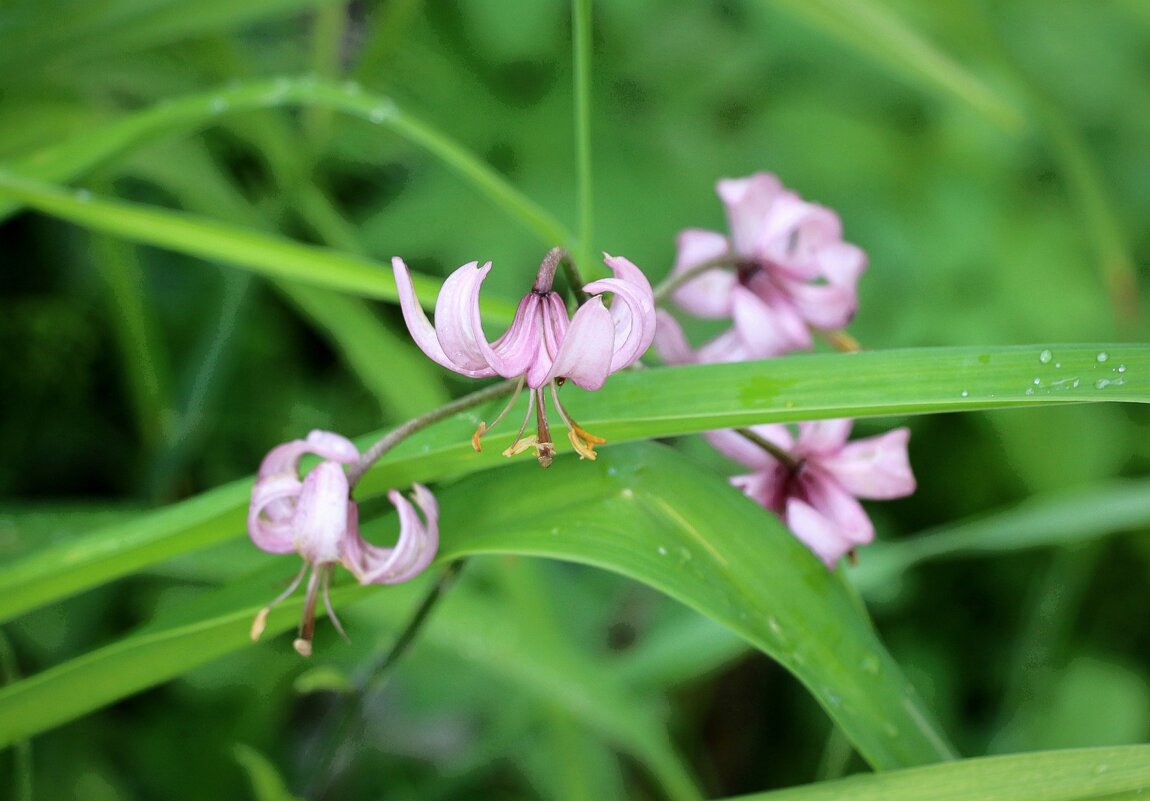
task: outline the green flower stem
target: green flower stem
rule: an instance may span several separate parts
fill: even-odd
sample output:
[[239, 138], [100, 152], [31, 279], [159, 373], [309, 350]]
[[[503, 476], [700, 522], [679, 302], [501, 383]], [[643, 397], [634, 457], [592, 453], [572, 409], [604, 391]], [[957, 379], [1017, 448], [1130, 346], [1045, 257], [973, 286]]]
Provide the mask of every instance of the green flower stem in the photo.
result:
[[732, 252], [703, 261], [680, 273], [669, 276], [654, 289], [654, 300], [657, 305], [665, 303], [673, 292], [686, 283], [706, 272], [718, 268], [736, 266], [738, 256]]
[[576, 261], [586, 269], [592, 263], [593, 217], [592, 153], [591, 136], [592, 16], [591, 0], [573, 0], [572, 8], [574, 94], [574, 106], [578, 202], [578, 243], [576, 251]]
[[510, 394], [519, 383], [514, 380], [505, 380], [460, 398], [423, 415], [412, 419], [392, 430], [363, 452], [359, 460], [347, 470], [350, 486], [354, 487], [370, 467], [391, 449], [410, 436], [431, 425], [458, 413]]

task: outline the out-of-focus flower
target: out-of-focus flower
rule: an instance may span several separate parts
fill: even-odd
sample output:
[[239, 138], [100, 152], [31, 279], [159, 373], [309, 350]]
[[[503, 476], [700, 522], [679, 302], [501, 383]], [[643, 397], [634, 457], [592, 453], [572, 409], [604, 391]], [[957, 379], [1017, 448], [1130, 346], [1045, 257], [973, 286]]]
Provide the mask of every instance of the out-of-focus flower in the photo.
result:
[[681, 233], [672, 277], [704, 268], [696, 277], [686, 281], [673, 294], [674, 300], [687, 312], [702, 318], [732, 319], [733, 328], [695, 352], [678, 346], [686, 342], [674, 321], [660, 323], [659, 354], [668, 363], [726, 361], [771, 357], [813, 346], [810, 329], [835, 330], [847, 324], [857, 309], [857, 282], [867, 263], [863, 250], [842, 240], [841, 221], [830, 209], [802, 200], [796, 193], [786, 190], [773, 174], [759, 173], [746, 178], [719, 180], [716, 189], [726, 208], [731, 236], [692, 228]]
[[873, 540], [874, 529], [858, 499], [894, 499], [912, 494], [917, 486], [909, 464], [907, 449], [910, 432], [905, 426], [880, 435], [847, 443], [853, 421], [846, 419], [799, 423], [797, 441], [787, 426], [775, 424], [750, 427], [750, 432], [792, 457], [788, 462], [775, 457], [762, 446], [733, 430], [708, 432], [707, 437], [724, 454], [753, 469], [752, 473], [733, 477], [731, 481], [756, 502], [779, 515], [795, 535], [832, 569], [841, 556]]
[[[248, 531], [253, 541], [260, 549], [273, 553], [299, 552], [305, 563], [287, 590], [257, 614], [251, 632], [253, 641], [261, 636], [270, 609], [293, 593], [310, 570], [303, 615], [294, 647], [303, 656], [311, 655], [317, 600], [321, 595], [329, 617], [341, 635], [345, 635], [327, 594], [334, 565], [343, 564], [362, 583], [399, 583], [420, 574], [434, 558], [438, 545], [438, 509], [435, 499], [423, 485], [414, 484], [414, 497], [426, 520], [421, 520], [410, 502], [393, 489], [388, 495], [400, 517], [400, 534], [395, 548], [382, 548], [366, 543], [359, 533], [357, 505], [349, 499], [349, 482], [342, 466], [356, 461], [360, 454], [352, 442], [336, 433], [313, 430], [305, 440], [296, 440], [274, 447], [262, 461], [253, 491], [248, 517]], [[302, 455], [310, 453], [323, 459], [301, 480], [298, 467]]]
[[[546, 416], [545, 389], [549, 389], [555, 406], [567, 427], [569, 440], [582, 458], [596, 459], [594, 446], [605, 442], [574, 422], [559, 401], [557, 389], [566, 379], [587, 390], [599, 390], [609, 375], [634, 363], [650, 345], [656, 329], [652, 287], [640, 269], [625, 258], [604, 255], [615, 276], [591, 282], [582, 288], [591, 296], [569, 320], [563, 299], [551, 288], [561, 251], [555, 250], [544, 260], [531, 291], [522, 298], [510, 328], [494, 342], [488, 342], [481, 323], [478, 300], [480, 288], [491, 264], [466, 263], [447, 278], [436, 301], [434, 327], [420, 307], [408, 269], [399, 257], [392, 262], [405, 321], [417, 345], [435, 362], [468, 377], [500, 376], [520, 379], [514, 397], [490, 425], [481, 423], [472, 441], [478, 451], [481, 436], [498, 422], [514, 402], [524, 383], [531, 391], [528, 411], [514, 443], [503, 454], [510, 456], [533, 447], [542, 466], [549, 466], [555, 451]], [[537, 433], [526, 437], [522, 434], [534, 412]], [[601, 293], [613, 293], [610, 309], [605, 305]]]

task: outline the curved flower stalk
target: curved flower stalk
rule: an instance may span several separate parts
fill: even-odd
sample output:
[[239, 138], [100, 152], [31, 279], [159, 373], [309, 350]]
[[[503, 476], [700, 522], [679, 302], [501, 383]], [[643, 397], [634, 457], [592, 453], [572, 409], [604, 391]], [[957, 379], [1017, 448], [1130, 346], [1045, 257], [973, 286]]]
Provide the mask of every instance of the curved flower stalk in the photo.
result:
[[911, 495], [917, 486], [906, 455], [910, 432], [905, 426], [878, 436], [847, 442], [853, 421], [846, 419], [799, 423], [797, 441], [786, 425], [773, 424], [750, 427], [750, 434], [765, 441], [764, 446], [733, 430], [707, 432], [708, 439], [724, 454], [753, 469], [752, 473], [733, 477], [730, 481], [763, 507], [775, 512], [801, 541], [832, 569], [842, 556], [873, 540], [874, 528], [857, 498], [883, 500]]
[[[269, 610], [292, 594], [310, 571], [302, 620], [294, 647], [303, 657], [311, 655], [317, 600], [321, 596], [330, 619], [341, 635], [347, 638], [327, 596], [333, 566], [343, 564], [361, 584], [377, 583], [388, 584], [403, 582], [421, 573], [433, 560], [438, 547], [438, 506], [432, 494], [419, 483], [412, 486], [415, 503], [423, 513], [422, 521], [409, 501], [393, 489], [388, 496], [400, 516], [400, 534], [395, 548], [381, 548], [365, 542], [359, 533], [357, 505], [349, 499], [349, 484], [343, 466], [359, 459], [359, 451], [351, 441], [335, 433], [313, 430], [305, 440], [296, 440], [277, 446], [263, 459], [253, 491], [248, 517], [248, 531], [255, 545], [271, 553], [299, 552], [305, 563], [286, 591], [257, 613], [250, 633], [254, 641], [262, 634]], [[299, 459], [308, 452], [324, 459], [301, 479], [299, 472]]]
[[689, 313], [702, 318], [731, 319], [734, 327], [692, 354], [677, 323], [668, 316], [660, 321], [660, 339], [656, 344], [661, 358], [670, 363], [689, 361], [732, 361], [776, 356], [813, 346], [810, 328], [831, 331], [847, 325], [857, 309], [857, 281], [867, 265], [864, 251], [842, 240], [841, 219], [830, 209], [802, 200], [796, 193], [786, 190], [773, 174], [759, 173], [746, 178], [719, 180], [716, 189], [725, 206], [731, 235], [689, 228], [678, 236], [678, 255], [670, 277], [685, 281], [672, 293], [676, 303]]
[[[559, 401], [558, 388], [568, 380], [587, 390], [599, 390], [609, 375], [634, 363], [650, 345], [656, 329], [652, 288], [641, 270], [624, 257], [604, 256], [615, 277], [593, 281], [582, 288], [591, 296], [569, 320], [565, 303], [552, 287], [555, 271], [565, 252], [556, 247], [544, 258], [532, 289], [521, 300], [510, 328], [492, 343], [482, 329], [478, 300], [481, 285], [491, 266], [490, 261], [480, 267], [477, 262], [466, 263], [447, 278], [436, 301], [434, 327], [420, 306], [406, 264], [398, 257], [392, 261], [405, 322], [417, 345], [434, 361], [458, 373], [475, 378], [497, 376], [520, 380], [514, 396], [490, 425], [481, 422], [471, 442], [480, 451], [480, 437], [498, 423], [514, 403], [524, 383], [530, 391], [528, 411], [515, 441], [504, 453], [508, 457], [533, 447], [542, 467], [550, 466], [555, 450], [546, 415], [545, 389], [549, 391], [555, 406], [567, 428], [569, 440], [582, 458], [596, 459], [594, 447], [606, 441], [586, 431], [573, 420]], [[522, 436], [533, 413], [536, 421], [536, 435]], [[610, 307], [604, 304], [602, 293], [614, 295]]]

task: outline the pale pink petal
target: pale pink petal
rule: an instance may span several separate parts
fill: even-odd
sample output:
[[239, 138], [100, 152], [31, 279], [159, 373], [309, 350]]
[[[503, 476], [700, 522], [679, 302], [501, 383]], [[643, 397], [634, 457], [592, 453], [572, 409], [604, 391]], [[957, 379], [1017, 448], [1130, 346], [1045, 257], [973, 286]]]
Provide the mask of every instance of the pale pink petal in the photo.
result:
[[[702, 272], [698, 277], [686, 282], [672, 293], [675, 302], [691, 314], [705, 318], [722, 318], [730, 315], [730, 292], [738, 281], [733, 269], [716, 268]], [[719, 258], [730, 252], [731, 247], [726, 237], [714, 232], [695, 229], [689, 229], [682, 232], [677, 239], [678, 253], [671, 275], [678, 275], [704, 262]]]
[[500, 375], [510, 378], [524, 375], [537, 360], [542, 332], [540, 321], [541, 296], [529, 292], [521, 301], [517, 309], [515, 317], [510, 328], [485, 351], [485, 358]]
[[286, 473], [296, 477], [298, 473], [298, 466], [300, 458], [304, 453], [312, 452], [306, 440], [297, 439], [274, 447], [262, 460], [258, 473], [258, 478], [262, 479], [278, 473]]
[[306, 439], [307, 451], [316, 454], [324, 459], [346, 464], [354, 462], [359, 458], [360, 454], [355, 444], [345, 437], [336, 433], [320, 430], [311, 430]]
[[635, 362], [649, 347], [655, 334], [656, 325], [654, 301], [651, 285], [641, 270], [627, 259], [604, 254], [606, 263], [615, 273], [615, 278], [596, 281], [585, 286], [584, 290], [592, 294], [610, 292], [614, 294], [610, 311], [614, 325], [613, 348], [610, 372], [615, 372]]
[[295, 475], [285, 472], [279, 472], [258, 480], [253, 487], [247, 522], [247, 526], [251, 539], [262, 550], [273, 553], [288, 553], [295, 550], [292, 531], [292, 519], [295, 507], [294, 500], [302, 490], [302, 484]]
[[[438, 364], [461, 374], [471, 377], [487, 377], [496, 374], [488, 365], [473, 361], [472, 366], [462, 365], [446, 352], [441, 344], [436, 330], [431, 324], [417, 299], [408, 269], [402, 259], [394, 257], [392, 263], [402, 311], [406, 325], [415, 342], [426, 355]], [[460, 268], [456, 273], [465, 270], [474, 269], [475, 262]], [[437, 303], [444, 296], [442, 288]]]
[[851, 542], [842, 536], [839, 528], [835, 523], [803, 501], [792, 498], [787, 501], [784, 518], [788, 527], [800, 542], [807, 546], [829, 569], [833, 569], [841, 557], [855, 547]]
[[796, 451], [804, 457], [817, 457], [821, 459], [827, 455], [837, 454], [849, 437], [853, 422], [851, 418], [841, 418], [798, 423], [799, 433]]
[[416, 483], [413, 487], [415, 501], [425, 517], [422, 521], [410, 502], [395, 490], [389, 491], [388, 496], [397, 511], [401, 528], [394, 548], [384, 548], [367, 544], [360, 536], [350, 540], [344, 555], [344, 563], [361, 584], [377, 583], [384, 584], [399, 583], [413, 578], [420, 573], [434, 560], [438, 547], [438, 506], [433, 495], [422, 485]]
[[[705, 436], [714, 447], [728, 457], [754, 470], [772, 470], [778, 466], [778, 461], [763, 448], [732, 429], [706, 431]], [[748, 427], [751, 432], [787, 452], [793, 452], [795, 446], [791, 433], [784, 424], [765, 424]]]
[[479, 305], [479, 296], [482, 283], [491, 267], [489, 262], [480, 267], [476, 261], [461, 266], [446, 279], [437, 299], [435, 314], [435, 332], [442, 349], [457, 371], [472, 376], [495, 374], [500, 367], [490, 360], [491, 350], [482, 328]]
[[529, 387], [537, 388], [547, 383], [550, 379], [555, 359], [559, 352], [568, 328], [568, 321], [566, 307], [557, 293], [550, 292], [541, 298], [534, 333], [532, 357], [525, 371], [526, 381]]
[[572, 319], [551, 370], [543, 384], [555, 378], [565, 377], [586, 390], [597, 390], [603, 385], [611, 369], [614, 323], [610, 313], [604, 306], [601, 297], [593, 297], [579, 308]]
[[820, 459], [819, 464], [848, 492], [858, 497], [878, 500], [904, 497], [913, 493], [917, 487], [909, 462], [907, 449], [910, 433], [909, 428], [901, 427], [879, 436], [866, 438], [847, 444], [834, 454]]
[[824, 245], [841, 240], [841, 222], [834, 212], [822, 206], [804, 201], [796, 193], [786, 192], [776, 204], [757, 255], [771, 262], [771, 268], [779, 273], [796, 279], [807, 280], [822, 277], [822, 271], [817, 259], [817, 253]]
[[839, 484], [830, 474], [821, 470], [820, 466], [808, 463], [799, 474], [800, 490], [798, 494], [818, 512], [835, 523], [844, 539], [853, 545], [862, 545], [872, 541], [874, 534], [873, 525], [859, 501]]
[[845, 287], [854, 293], [859, 279], [867, 265], [867, 256], [861, 248], [846, 242], [837, 241], [828, 243], [819, 249], [816, 256], [821, 272], [832, 285]]
[[768, 173], [758, 173], [746, 178], [736, 179], [723, 179], [717, 182], [717, 193], [724, 203], [735, 249], [740, 255], [751, 256], [757, 253], [772, 210], [783, 189], [777, 177]]
[[732, 314], [734, 326], [751, 358], [768, 358], [782, 355], [795, 350], [810, 348], [813, 343], [808, 329], [796, 310], [774, 292], [766, 298], [740, 285], [732, 294]]
[[317, 465], [304, 479], [292, 525], [296, 549], [304, 559], [313, 564], [339, 562], [348, 526], [348, 479], [342, 468], [333, 462], [325, 461]]
[[842, 328], [852, 320], [858, 307], [857, 295], [853, 287], [822, 283], [803, 282], [779, 276], [776, 281], [789, 298], [799, 317], [815, 328], [827, 330]]
[[654, 345], [657, 356], [666, 364], [673, 365], [693, 363], [697, 360], [694, 352], [691, 348], [679, 323], [666, 311], [659, 309], [656, 313], [656, 330], [654, 338]]

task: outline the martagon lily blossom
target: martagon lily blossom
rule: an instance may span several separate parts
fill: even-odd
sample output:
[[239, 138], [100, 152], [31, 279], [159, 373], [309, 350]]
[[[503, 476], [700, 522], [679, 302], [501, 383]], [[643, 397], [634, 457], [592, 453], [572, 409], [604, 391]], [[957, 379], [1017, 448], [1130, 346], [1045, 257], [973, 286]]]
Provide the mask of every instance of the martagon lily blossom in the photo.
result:
[[752, 473], [733, 477], [730, 481], [756, 502], [780, 516], [795, 535], [831, 569], [844, 554], [874, 540], [874, 527], [858, 499], [894, 499], [912, 494], [917, 486], [906, 454], [910, 431], [904, 427], [873, 437], [847, 442], [853, 421], [846, 419], [799, 423], [797, 441], [786, 425], [774, 424], [749, 427], [750, 437], [733, 430], [707, 432], [707, 437], [721, 452], [753, 469]]
[[[367, 544], [358, 531], [358, 507], [349, 497], [349, 482], [343, 466], [359, 459], [359, 449], [349, 440], [335, 433], [315, 430], [304, 440], [296, 440], [274, 447], [263, 460], [253, 489], [248, 518], [248, 531], [256, 546], [270, 553], [299, 552], [305, 564], [287, 589], [257, 614], [250, 631], [253, 641], [262, 635], [270, 609], [291, 595], [310, 571], [302, 620], [294, 647], [303, 657], [311, 655], [317, 600], [322, 596], [328, 616], [342, 636], [346, 636], [329, 600], [328, 589], [334, 565], [343, 564], [361, 584], [393, 584], [409, 580], [423, 571], [434, 559], [438, 546], [438, 506], [432, 494], [421, 484], [413, 484], [413, 497], [425, 519], [421, 519], [410, 502], [394, 489], [387, 496], [397, 510], [401, 526], [398, 541], [392, 549]], [[301, 456], [311, 453], [323, 459], [303, 478], [298, 474]]]
[[661, 314], [656, 349], [666, 363], [733, 361], [773, 357], [812, 346], [811, 328], [830, 331], [846, 326], [857, 310], [857, 284], [868, 260], [859, 247], [843, 241], [841, 219], [828, 208], [802, 200], [796, 193], [785, 189], [775, 175], [759, 173], [746, 178], [720, 180], [716, 187], [727, 213], [730, 235], [692, 228], [679, 234], [677, 259], [670, 276], [684, 281], [672, 295], [677, 304], [691, 314], [704, 318], [732, 319], [733, 327], [693, 352], [687, 345], [681, 329], [671, 315]]
[[[546, 390], [567, 428], [569, 441], [582, 458], [596, 459], [595, 446], [606, 442], [577, 425], [561, 404], [557, 389], [567, 380], [589, 391], [601, 388], [610, 374], [632, 365], [648, 348], [655, 334], [655, 314], [652, 287], [640, 269], [624, 257], [604, 256], [615, 276], [587, 283], [582, 289], [591, 296], [570, 318], [563, 300], [553, 288], [554, 273], [565, 252], [556, 247], [542, 262], [532, 289], [521, 300], [510, 328], [492, 343], [483, 331], [478, 300], [481, 285], [492, 264], [466, 263], [447, 278], [436, 300], [434, 327], [420, 306], [407, 266], [399, 257], [392, 260], [404, 319], [417, 345], [434, 361], [458, 373], [475, 378], [497, 376], [519, 380], [513, 397], [490, 425], [481, 422], [471, 442], [480, 451], [480, 438], [500, 421], [513, 404], [524, 384], [530, 391], [528, 411], [514, 442], [503, 454], [510, 456], [534, 447], [541, 466], [549, 467], [555, 452], [546, 415]], [[537, 433], [522, 436], [534, 412]], [[610, 308], [604, 303], [602, 293], [613, 294]]]

